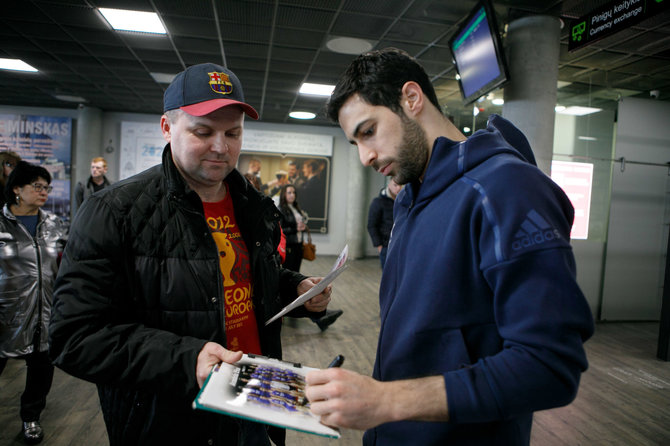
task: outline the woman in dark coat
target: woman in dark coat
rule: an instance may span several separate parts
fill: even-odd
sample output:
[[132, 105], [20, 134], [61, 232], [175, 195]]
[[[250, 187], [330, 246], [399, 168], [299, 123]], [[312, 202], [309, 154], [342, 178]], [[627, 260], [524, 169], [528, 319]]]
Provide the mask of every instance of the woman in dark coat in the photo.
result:
[[297, 193], [294, 185], [290, 184], [282, 187], [280, 194], [279, 208], [282, 214], [281, 223], [281, 227], [286, 237], [286, 259], [284, 263], [284, 267], [293, 271], [299, 272], [302, 260], [302, 232], [306, 230], [307, 215], [300, 207], [297, 200]]

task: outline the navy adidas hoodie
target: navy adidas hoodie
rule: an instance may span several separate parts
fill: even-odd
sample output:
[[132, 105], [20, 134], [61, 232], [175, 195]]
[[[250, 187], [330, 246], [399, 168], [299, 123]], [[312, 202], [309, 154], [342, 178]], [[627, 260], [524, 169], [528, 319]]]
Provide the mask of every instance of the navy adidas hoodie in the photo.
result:
[[576, 282], [575, 262], [569, 239], [574, 210], [563, 191], [537, 168], [526, 137], [509, 122], [493, 114], [487, 127], [461, 143], [442, 138], [436, 139], [423, 182], [408, 184], [396, 199], [392, 235], [380, 290], [381, 328], [373, 377], [385, 381], [439, 375], [444, 376], [450, 419], [449, 423], [410, 422], [387, 423], [365, 433], [364, 445], [529, 445], [533, 411], [566, 405], [576, 397], [581, 372], [588, 368], [583, 344], [593, 333], [593, 319], [588, 305]]

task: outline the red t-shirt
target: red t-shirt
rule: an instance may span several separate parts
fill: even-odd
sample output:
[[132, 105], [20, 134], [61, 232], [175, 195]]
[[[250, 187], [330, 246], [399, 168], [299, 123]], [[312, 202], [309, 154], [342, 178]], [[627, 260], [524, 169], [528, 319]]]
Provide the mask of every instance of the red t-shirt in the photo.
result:
[[205, 217], [219, 252], [219, 263], [223, 278], [225, 301], [225, 326], [227, 341], [227, 349], [234, 351], [241, 351], [248, 353], [261, 354], [258, 328], [252, 301], [253, 286], [249, 256], [247, 248], [235, 219], [232, 200], [229, 193], [224, 200], [213, 203], [203, 202]]

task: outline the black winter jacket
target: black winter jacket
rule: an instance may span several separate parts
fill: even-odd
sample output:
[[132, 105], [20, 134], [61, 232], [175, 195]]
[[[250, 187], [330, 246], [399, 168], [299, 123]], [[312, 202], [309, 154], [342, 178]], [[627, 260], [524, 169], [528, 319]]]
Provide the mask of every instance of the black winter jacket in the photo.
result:
[[[216, 246], [204, 217], [202, 204], [197, 194], [189, 189], [173, 163], [169, 144], [164, 151], [162, 164], [111, 186], [86, 200], [75, 218], [55, 287], [52, 319], [50, 327], [50, 354], [56, 366], [75, 376], [97, 384], [111, 445], [154, 444], [225, 444], [226, 439], [235, 441], [230, 429], [240, 425], [244, 436], [266, 427], [190, 409], [198, 390], [195, 372], [197, 355], [208, 340], [225, 345], [224, 290]], [[249, 252], [254, 284], [253, 298], [263, 355], [281, 358], [280, 320], [265, 327], [263, 323], [296, 297], [298, 284], [305, 276], [281, 268], [277, 248], [280, 239], [279, 214], [271, 199], [259, 194], [235, 169], [226, 179], [234, 205], [236, 218]], [[291, 316], [306, 316], [304, 306]]]

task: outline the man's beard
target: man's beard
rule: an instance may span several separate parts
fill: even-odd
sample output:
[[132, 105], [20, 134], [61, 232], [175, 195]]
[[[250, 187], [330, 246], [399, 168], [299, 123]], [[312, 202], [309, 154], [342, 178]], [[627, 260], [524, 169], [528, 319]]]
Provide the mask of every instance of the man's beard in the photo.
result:
[[397, 167], [397, 171], [393, 177], [394, 181], [399, 185], [403, 185], [418, 180], [424, 173], [428, 160], [428, 156], [430, 149], [427, 142], [426, 134], [420, 125], [410, 118], [403, 112], [400, 116], [402, 121], [403, 137], [402, 141], [396, 153], [398, 153], [396, 161]]

